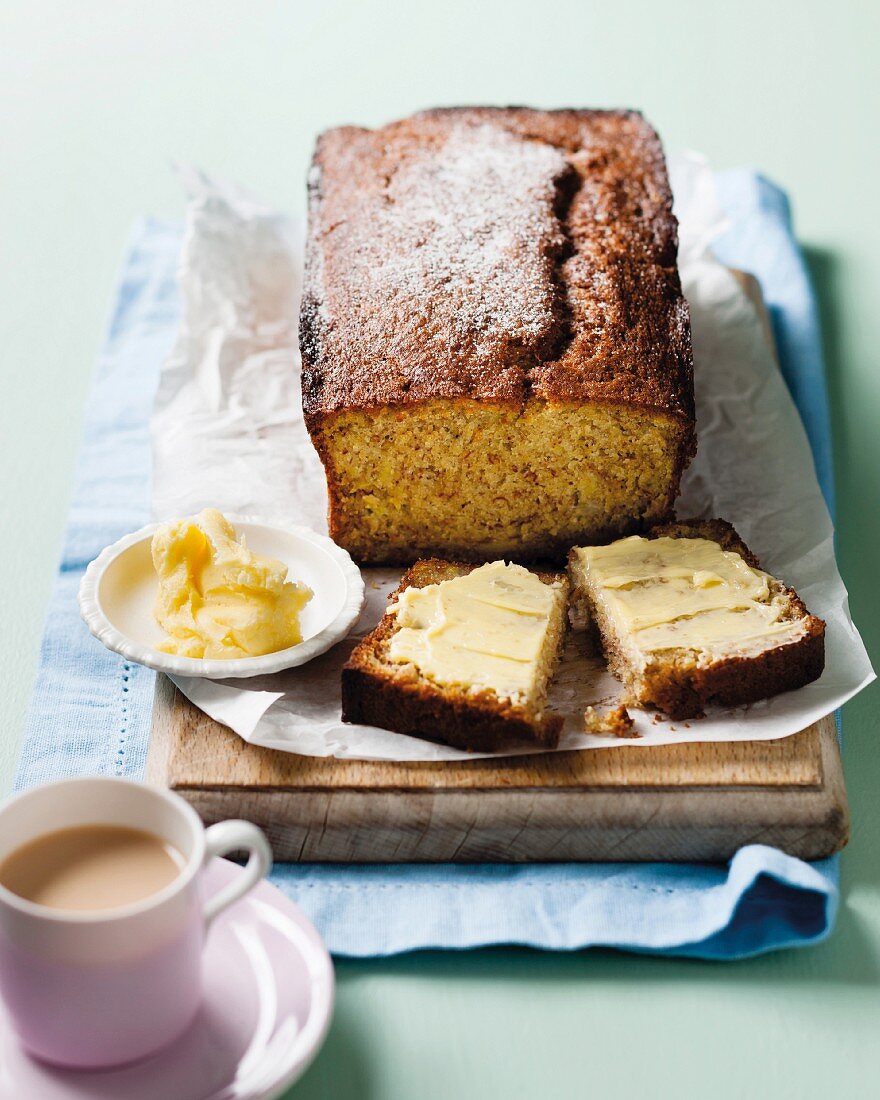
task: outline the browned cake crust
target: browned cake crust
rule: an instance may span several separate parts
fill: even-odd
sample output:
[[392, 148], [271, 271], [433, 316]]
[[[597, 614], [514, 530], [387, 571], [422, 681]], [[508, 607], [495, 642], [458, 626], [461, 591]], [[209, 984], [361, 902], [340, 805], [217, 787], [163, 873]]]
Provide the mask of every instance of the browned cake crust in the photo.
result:
[[[818, 679], [824, 668], [824, 644], [825, 622], [811, 614], [795, 591], [781, 583], [776, 583], [790, 601], [790, 618], [805, 620], [805, 634], [796, 641], [768, 649], [754, 657], [733, 657], [716, 661], [703, 667], [677, 660], [657, 660], [644, 672], [636, 701], [657, 708], [674, 720], [703, 716], [705, 705], [740, 706], [792, 690]], [[646, 533], [645, 537], [702, 538], [717, 542], [722, 548], [739, 553], [751, 567], [762, 567], [731, 524], [719, 519], [683, 521], [658, 525]]]
[[[576, 538], [611, 536], [642, 528], [670, 514], [682, 473], [695, 448], [690, 321], [677, 270], [677, 226], [660, 139], [639, 112], [474, 107], [430, 110], [371, 131], [354, 127], [329, 130], [318, 141], [309, 180], [309, 231], [300, 326], [305, 421], [327, 472], [331, 535], [363, 562], [402, 562], [434, 553], [477, 560], [495, 556], [561, 557]], [[540, 443], [532, 456], [511, 458], [513, 479], [505, 483], [495, 470], [480, 485], [477, 459], [467, 475], [487, 498], [467, 529], [445, 537], [442, 518], [407, 527], [379, 469], [375, 481], [340, 470], [376, 424], [345, 422], [346, 437], [333, 436], [337, 415], [427, 409], [439, 402], [458, 412], [448, 445], [467, 458], [493, 430], [477, 411], [492, 406], [509, 419], [521, 416], [522, 431], [570, 438], [571, 453], [545, 456], [548, 469], [595, 471], [598, 479], [625, 468], [633, 504], [617, 505], [612, 519], [594, 521], [585, 500], [589, 478], [559, 489], [580, 509], [567, 528], [551, 482], [530, 476], [541, 464]], [[419, 469], [416, 491], [441, 498], [454, 493], [447, 471], [431, 482], [424, 472], [438, 466], [426, 428], [415, 421], [406, 441], [383, 421], [384, 455], [406, 448], [406, 458], [393, 474]], [[610, 414], [594, 431], [618, 428], [611, 460], [581, 436], [569, 413], [586, 405]], [[663, 475], [646, 493], [652, 460], [637, 445], [650, 430], [659, 434]], [[512, 506], [522, 512], [521, 530], [495, 535]], [[542, 429], [531, 426], [543, 406], [568, 411]], [[521, 507], [532, 486], [533, 508]]]
[[[304, 408], [309, 423], [338, 408], [404, 405], [439, 397], [522, 402], [530, 395], [553, 401], [619, 402], [666, 412], [690, 425], [694, 415], [689, 318], [677, 271], [677, 226], [661, 143], [639, 112], [476, 107], [430, 110], [373, 131], [344, 126], [319, 137], [309, 181], [310, 234], [300, 328]], [[446, 205], [443, 172], [471, 173], [485, 212], [467, 255], [444, 253], [445, 243], [463, 247], [460, 232], [442, 233], [444, 219], [454, 224], [464, 212]], [[521, 163], [522, 202], [503, 191], [498, 134]], [[486, 246], [507, 246], [503, 264], [494, 264]]]
[[[521, 708], [488, 692], [465, 694], [437, 686], [422, 677], [413, 677], [410, 669], [387, 661], [387, 646], [397, 627], [396, 616], [386, 612], [377, 627], [359, 643], [342, 670], [342, 719], [347, 722], [367, 724], [474, 752], [495, 752], [527, 745], [542, 745], [549, 749], [556, 748], [563, 723], [561, 715], [548, 713], [542, 722], [536, 724]], [[472, 572], [476, 565], [429, 559], [417, 562], [404, 574], [398, 587], [389, 597], [389, 606], [406, 588], [420, 588]], [[540, 577], [548, 583], [559, 579], [561, 574], [543, 573]]]

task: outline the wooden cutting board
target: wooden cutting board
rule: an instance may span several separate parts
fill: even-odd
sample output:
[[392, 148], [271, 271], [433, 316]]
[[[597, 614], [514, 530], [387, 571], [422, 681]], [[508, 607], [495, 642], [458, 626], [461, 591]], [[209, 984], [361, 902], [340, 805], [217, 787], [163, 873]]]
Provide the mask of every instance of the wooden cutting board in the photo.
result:
[[725, 860], [746, 843], [766, 843], [806, 859], [824, 857], [846, 844], [849, 820], [834, 720], [830, 717], [794, 736], [775, 741], [613, 748], [456, 763], [377, 763], [305, 757], [252, 746], [193, 707], [165, 677], [158, 677], [147, 778], [170, 787], [189, 801], [207, 822], [242, 816], [264, 827], [279, 860], [353, 862], [628, 860]]
[[[848, 838], [849, 816], [834, 720], [830, 717], [793, 736], [776, 741], [690, 744], [658, 747], [633, 746], [455, 763], [376, 763], [304, 757], [251, 746], [191, 705], [164, 676], [158, 677], [147, 778], [179, 792], [208, 822], [242, 816], [264, 827], [279, 860], [336, 862], [725, 860], [746, 843], [765, 843], [805, 859], [823, 858], [842, 847]], [[735, 272], [760, 309], [760, 294], [754, 281]]]

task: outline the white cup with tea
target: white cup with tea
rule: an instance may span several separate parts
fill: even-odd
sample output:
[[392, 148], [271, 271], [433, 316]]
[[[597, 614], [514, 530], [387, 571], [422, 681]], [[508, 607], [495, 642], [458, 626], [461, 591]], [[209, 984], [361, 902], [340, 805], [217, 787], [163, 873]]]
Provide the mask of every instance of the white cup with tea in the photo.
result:
[[[227, 821], [205, 828], [193, 808], [171, 792], [116, 778], [81, 778], [55, 782], [22, 793], [0, 807], [0, 991], [12, 1025], [27, 1051], [45, 1061], [71, 1067], [104, 1067], [129, 1062], [152, 1053], [176, 1038], [193, 1019], [201, 1000], [201, 958], [207, 927], [221, 911], [252, 889], [271, 868], [271, 851], [263, 832], [247, 821]], [[203, 895], [203, 870], [211, 858], [241, 849], [249, 851], [248, 863], [226, 888], [206, 902]]]

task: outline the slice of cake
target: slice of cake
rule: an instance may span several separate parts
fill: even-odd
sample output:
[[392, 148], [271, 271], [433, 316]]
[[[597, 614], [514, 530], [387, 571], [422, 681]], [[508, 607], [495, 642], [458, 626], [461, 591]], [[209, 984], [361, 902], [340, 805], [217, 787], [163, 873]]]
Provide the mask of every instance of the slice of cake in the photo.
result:
[[531, 744], [554, 748], [564, 720], [546, 709], [547, 689], [560, 657], [565, 634], [568, 588], [564, 574], [532, 572], [521, 566], [498, 561], [477, 566], [432, 559], [417, 562], [404, 575], [379, 626], [356, 647], [342, 672], [342, 714], [345, 721], [368, 724], [473, 751], [490, 752]]
[[655, 527], [645, 536], [631, 536], [603, 546], [575, 547], [568, 556], [575, 614], [586, 614], [597, 629], [610, 670], [625, 684], [632, 703], [659, 709], [674, 719], [701, 716], [705, 704], [740, 705], [796, 688], [819, 678], [824, 666], [824, 622], [810, 614], [795, 592], [762, 570], [732, 526], [719, 520], [674, 523]]
[[677, 269], [677, 228], [661, 143], [638, 112], [478, 107], [427, 111], [372, 131], [348, 126], [321, 134], [309, 178], [309, 224], [300, 326], [304, 419], [327, 474], [330, 536], [362, 563], [404, 564], [432, 555], [478, 562], [509, 555], [519, 560], [563, 559], [570, 546], [643, 530], [668, 518], [695, 441], [690, 324]]

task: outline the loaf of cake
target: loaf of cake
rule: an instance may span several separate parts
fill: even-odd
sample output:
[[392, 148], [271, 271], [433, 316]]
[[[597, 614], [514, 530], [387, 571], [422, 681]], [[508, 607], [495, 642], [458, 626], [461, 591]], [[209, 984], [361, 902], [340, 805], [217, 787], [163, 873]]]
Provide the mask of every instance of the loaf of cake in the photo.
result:
[[677, 270], [677, 227], [662, 149], [655, 132], [638, 112], [509, 108], [456, 108], [428, 111], [372, 131], [346, 126], [320, 136], [309, 179], [309, 226], [300, 331], [305, 421], [327, 474], [330, 535], [362, 563], [407, 563], [429, 554], [470, 560], [563, 558], [570, 546], [641, 530], [669, 516], [683, 470], [695, 447], [690, 321]]
[[342, 672], [342, 716], [345, 721], [363, 723], [473, 751], [494, 752], [525, 746], [556, 747], [563, 722], [562, 716], [546, 709], [548, 687], [559, 662], [566, 630], [568, 586], [564, 573], [534, 573], [521, 566], [498, 561], [479, 566], [433, 559], [416, 562], [404, 575], [379, 626], [356, 647]]
[[810, 614], [796, 592], [764, 571], [732, 526], [720, 519], [661, 524], [642, 536], [631, 536], [607, 545], [573, 548], [568, 561], [575, 621], [591, 623], [598, 633], [610, 670], [624, 683], [629, 702], [658, 709], [675, 719], [701, 716], [707, 704], [738, 706], [797, 688], [819, 678], [824, 668], [824, 621]]

